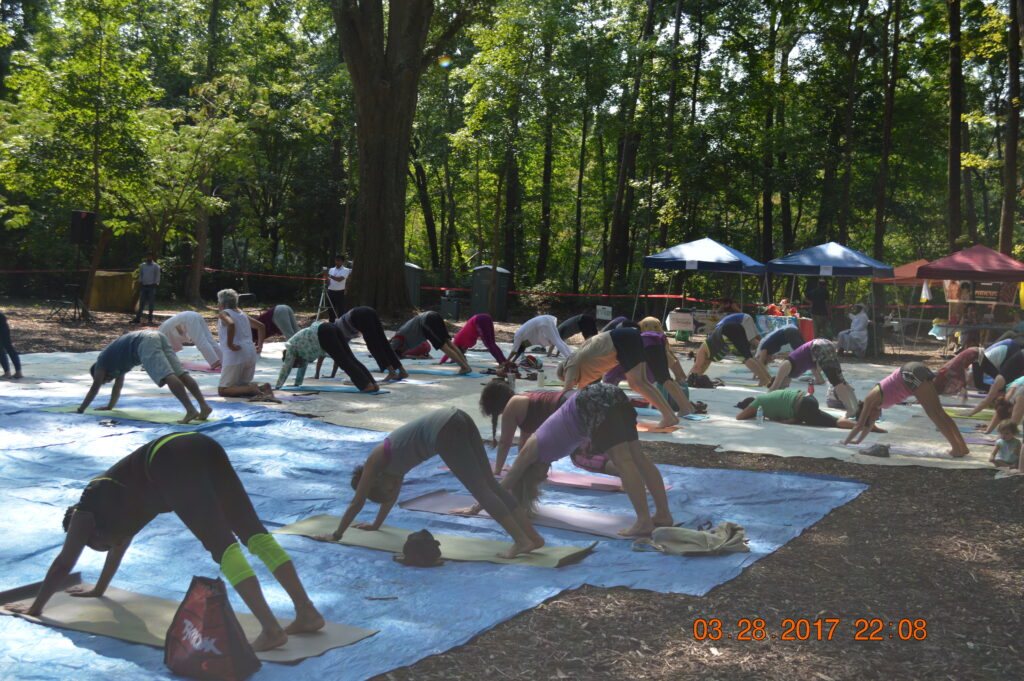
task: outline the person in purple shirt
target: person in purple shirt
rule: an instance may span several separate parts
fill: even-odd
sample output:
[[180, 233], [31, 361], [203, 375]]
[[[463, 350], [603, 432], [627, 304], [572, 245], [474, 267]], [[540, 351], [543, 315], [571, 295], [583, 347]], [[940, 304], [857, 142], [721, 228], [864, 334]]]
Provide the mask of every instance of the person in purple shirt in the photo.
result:
[[[264, 340], [277, 335], [283, 336], [286, 341], [298, 332], [298, 327], [293, 309], [287, 305], [277, 305], [263, 311], [255, 318], [265, 326]], [[253, 328], [252, 333], [254, 344], [257, 340], [257, 331]]]
[[791, 379], [799, 376], [808, 371], [812, 371], [817, 383], [824, 383], [820, 373], [825, 374], [830, 384], [834, 387], [836, 395], [846, 409], [846, 417], [852, 417], [857, 409], [857, 400], [853, 389], [844, 378], [834, 343], [826, 339], [819, 338], [803, 344], [791, 352], [782, 362], [768, 392], [787, 388]]

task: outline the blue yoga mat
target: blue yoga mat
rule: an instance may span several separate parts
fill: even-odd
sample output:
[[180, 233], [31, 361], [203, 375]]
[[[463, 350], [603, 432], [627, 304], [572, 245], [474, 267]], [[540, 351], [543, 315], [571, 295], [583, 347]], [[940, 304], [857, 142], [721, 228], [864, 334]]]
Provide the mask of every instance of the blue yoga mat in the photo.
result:
[[387, 390], [379, 390], [375, 392], [363, 393], [357, 388], [353, 386], [333, 385], [319, 385], [311, 385], [298, 386], [286, 386], [279, 389], [285, 391], [312, 392], [312, 391], [329, 392], [352, 393], [370, 395], [379, 395], [391, 392]]
[[455, 374], [454, 372], [437, 369], [408, 368], [407, 372], [411, 374], [421, 374], [452, 377], [467, 378], [477, 378], [484, 377], [484, 374], [473, 372], [466, 374]]
[[[672, 489], [667, 493], [675, 519], [691, 529], [705, 522], [734, 521], [746, 527], [752, 552], [705, 558], [688, 558], [630, 551], [630, 542], [607, 540], [579, 564], [556, 569], [455, 561], [430, 570], [405, 567], [379, 551], [320, 543], [288, 535], [278, 539], [291, 556], [310, 596], [328, 619], [380, 631], [376, 636], [291, 667], [266, 663], [257, 677], [262, 681], [287, 681], [300, 677], [359, 681], [462, 644], [491, 627], [562, 592], [586, 584], [700, 595], [740, 574], [745, 567], [776, 550], [837, 507], [857, 497], [867, 485], [830, 477], [658, 466]], [[6, 549], [0, 555], [0, 591], [40, 580], [64, 541], [61, 523], [65, 507], [78, 501], [84, 482], [149, 440], [179, 428], [137, 421], [107, 429], [94, 420], [37, 409], [60, 404], [58, 398], [0, 397], [0, 414], [5, 440], [0, 455], [0, 494], [5, 501], [0, 526]], [[261, 519], [270, 529], [321, 513], [341, 514], [353, 494], [346, 477], [387, 434], [336, 426], [247, 403], [217, 405], [222, 421], [201, 428], [224, 446]], [[157, 649], [71, 631], [48, 628], [11, 617], [0, 617], [0, 667], [9, 679], [100, 681], [115, 678], [174, 680]], [[182, 599], [193, 574], [217, 577], [217, 565], [175, 515], [161, 514], [137, 536], [112, 584], [116, 587], [165, 598]], [[412, 512], [395, 507], [387, 521], [389, 525], [508, 541], [494, 521]], [[544, 488], [542, 503], [615, 513], [631, 513], [627, 495], [566, 488]], [[455, 477], [435, 465], [421, 465], [407, 474], [401, 497], [406, 500], [437, 489], [465, 493]], [[283, 618], [293, 614], [287, 596], [257, 559], [251, 560], [271, 607]], [[86, 580], [97, 579], [105, 555], [86, 549], [77, 566]], [[553, 544], [587, 545], [591, 538], [578, 533], [540, 528]], [[137, 399], [139, 409], [167, 408], [173, 397]], [[358, 520], [371, 521], [378, 507], [368, 503]], [[233, 608], [247, 610], [233, 591], [229, 590]], [[573, 471], [570, 464], [559, 460], [556, 470]]]

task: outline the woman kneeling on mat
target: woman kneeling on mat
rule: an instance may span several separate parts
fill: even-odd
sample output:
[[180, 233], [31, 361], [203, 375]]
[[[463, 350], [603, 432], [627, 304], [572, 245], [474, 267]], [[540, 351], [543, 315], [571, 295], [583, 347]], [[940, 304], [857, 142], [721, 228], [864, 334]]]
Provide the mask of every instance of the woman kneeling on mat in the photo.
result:
[[922, 362], [908, 362], [877, 384], [867, 395], [860, 407], [856, 425], [844, 441], [844, 444], [859, 443], [864, 439], [885, 408], [901, 403], [911, 396], [915, 397], [926, 413], [952, 447], [950, 454], [954, 457], [962, 457], [970, 453], [960, 431], [952, 419], [944, 410], [940, 402], [939, 393], [934, 384], [934, 374]]
[[[66, 537], [61, 552], [53, 562], [31, 607], [4, 606], [11, 610], [38, 617], [49, 599], [75, 566], [85, 546], [108, 554], [96, 586], [86, 591], [72, 588], [68, 593], [78, 597], [102, 597], [115, 574], [134, 536], [160, 513], [175, 512], [220, 565], [221, 571], [260, 623], [263, 630], [251, 644], [257, 652], [285, 645], [290, 634], [313, 632], [325, 626], [323, 618], [309, 598], [288, 555], [260, 522], [247, 494], [222, 447], [214, 440], [199, 433], [176, 433], [159, 437], [123, 458], [102, 475], [90, 481], [77, 504], [68, 508], [63, 521]], [[297, 617], [288, 627], [282, 629], [267, 604], [253, 569], [243, 554], [238, 539], [265, 564], [292, 599]]]
[[[338, 541], [350, 525], [361, 530], [378, 530], [398, 498], [405, 474], [421, 463], [438, 455], [456, 477], [477, 500], [479, 505], [513, 538], [514, 544], [508, 551], [496, 555], [509, 559], [542, 547], [545, 541], [535, 530], [524, 508], [494, 480], [479, 431], [470, 417], [464, 412], [453, 407], [446, 407], [427, 414], [391, 432], [386, 439], [375, 447], [363, 465], [354, 470], [351, 481], [355, 494], [334, 533], [319, 538]], [[373, 523], [352, 523], [368, 498], [381, 506]]]
[[[816, 398], [800, 390], [790, 389], [783, 389], [743, 399], [737, 405], [741, 410], [736, 416], [736, 420], [748, 420], [755, 417], [759, 407], [766, 418], [775, 422], [845, 429], [853, 429], [857, 422], [846, 418], [839, 418], [821, 410]], [[872, 425], [872, 432], [884, 433], [887, 431]]]
[[293, 367], [299, 367], [294, 385], [301, 386], [304, 380], [308, 362], [317, 362], [325, 356], [330, 356], [346, 373], [360, 392], [374, 393], [379, 391], [379, 386], [366, 368], [353, 354], [343, 334], [333, 323], [322, 321], [298, 332], [287, 341], [282, 359], [282, 366], [275, 386], [278, 390], [284, 385]]
[[[501, 483], [502, 487], [511, 490], [522, 506], [532, 506], [539, 495], [539, 485], [546, 479], [551, 463], [570, 455], [589, 440], [606, 451], [636, 512], [636, 523], [618, 533], [625, 536], [649, 535], [656, 526], [669, 526], [673, 524], [661, 473], [640, 450], [636, 424], [636, 413], [622, 389], [603, 383], [596, 383], [572, 394], [555, 413], [544, 422], [520, 450], [510, 470]], [[645, 488], [653, 498], [656, 513], [650, 514]], [[477, 505], [465, 510], [470, 513], [480, 512]]]

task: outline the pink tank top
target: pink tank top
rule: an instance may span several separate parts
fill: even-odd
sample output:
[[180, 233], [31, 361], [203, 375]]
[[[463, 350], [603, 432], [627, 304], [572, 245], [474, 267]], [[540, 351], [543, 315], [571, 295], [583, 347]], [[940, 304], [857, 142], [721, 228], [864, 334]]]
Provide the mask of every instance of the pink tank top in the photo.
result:
[[913, 395], [913, 393], [902, 378], [901, 374], [901, 370], [898, 369], [881, 381], [878, 385], [882, 393], [882, 401], [881, 408], [884, 409], [901, 403]]

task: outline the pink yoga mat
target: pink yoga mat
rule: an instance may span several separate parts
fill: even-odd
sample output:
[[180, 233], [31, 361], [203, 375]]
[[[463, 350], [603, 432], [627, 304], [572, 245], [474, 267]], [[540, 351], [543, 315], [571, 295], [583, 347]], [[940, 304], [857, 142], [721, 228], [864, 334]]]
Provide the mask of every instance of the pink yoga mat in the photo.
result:
[[996, 440], [983, 437], [977, 437], [965, 436], [964, 440], [966, 444], [975, 444], [994, 445]]
[[[549, 471], [546, 482], [549, 484], [581, 489], [589, 489], [598, 491], [623, 492], [620, 479], [613, 477], [601, 477], [593, 475], [558, 471]], [[501, 478], [506, 474], [510, 467], [506, 465], [503, 469]], [[447, 466], [441, 465], [441, 470], [450, 470]], [[665, 485], [666, 490], [671, 489], [672, 485]], [[491, 461], [490, 465], [492, 470], [495, 462]]]
[[[636, 521], [634, 516], [610, 514], [560, 506], [538, 506], [536, 515], [531, 518], [534, 524], [558, 529], [562, 529], [616, 539], [629, 539], [618, 534], [618, 530], [630, 527]], [[453, 510], [470, 506], [476, 502], [471, 495], [458, 495], [443, 491], [436, 491], [410, 500], [404, 501], [399, 504], [403, 509], [451, 515]], [[480, 517], [488, 517], [485, 513], [481, 513]]]
[[221, 373], [220, 368], [212, 369], [209, 364], [205, 362], [185, 361], [181, 362], [181, 364], [186, 370], [207, 373]]

